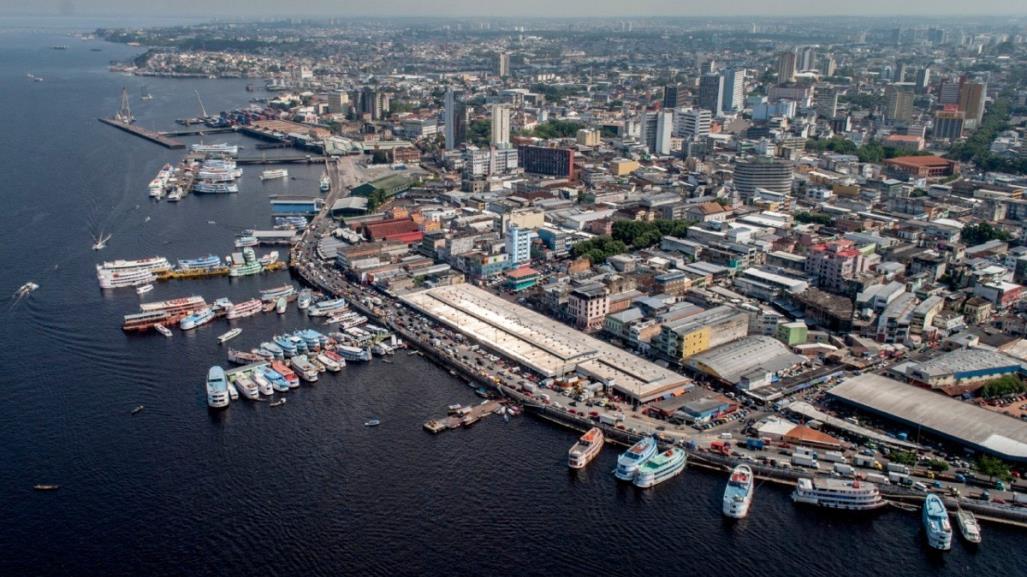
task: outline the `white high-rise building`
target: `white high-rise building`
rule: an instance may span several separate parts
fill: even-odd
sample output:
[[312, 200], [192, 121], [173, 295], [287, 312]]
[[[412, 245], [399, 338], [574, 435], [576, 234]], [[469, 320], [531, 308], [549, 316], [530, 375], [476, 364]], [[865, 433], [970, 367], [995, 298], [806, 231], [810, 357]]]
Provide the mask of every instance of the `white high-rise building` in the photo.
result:
[[510, 143], [510, 110], [508, 106], [501, 104], [497, 104], [492, 107], [491, 139], [490, 141], [491, 145], [500, 148], [508, 147]]
[[511, 224], [506, 233], [505, 245], [509, 264], [514, 265], [530, 262], [531, 258], [531, 245], [532, 241], [537, 235], [533, 230], [519, 227]]
[[681, 110], [677, 112], [676, 119], [675, 134], [680, 137], [686, 140], [692, 141], [709, 134], [712, 120], [712, 114], [709, 110], [694, 108]]
[[669, 155], [671, 151], [671, 141], [674, 124], [674, 112], [670, 110], [662, 110], [655, 112], [648, 112], [644, 114], [641, 123], [641, 142], [645, 144], [650, 153], [660, 155]]
[[723, 102], [723, 111], [736, 111], [744, 108], [744, 92], [745, 70], [740, 68], [729, 68], [724, 73]]

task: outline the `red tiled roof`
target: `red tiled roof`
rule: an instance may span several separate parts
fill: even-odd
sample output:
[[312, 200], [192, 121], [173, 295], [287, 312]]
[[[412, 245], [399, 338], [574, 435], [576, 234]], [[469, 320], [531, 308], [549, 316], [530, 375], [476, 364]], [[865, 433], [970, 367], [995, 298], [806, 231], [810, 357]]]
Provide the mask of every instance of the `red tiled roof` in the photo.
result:
[[506, 273], [506, 277], [514, 279], [518, 279], [538, 274], [538, 271], [530, 267], [525, 266], [510, 271]]
[[885, 163], [900, 166], [919, 168], [920, 167], [940, 167], [953, 165], [956, 162], [944, 158], [932, 155], [925, 155], [921, 156], [908, 156], [896, 157], [891, 159], [885, 160]]

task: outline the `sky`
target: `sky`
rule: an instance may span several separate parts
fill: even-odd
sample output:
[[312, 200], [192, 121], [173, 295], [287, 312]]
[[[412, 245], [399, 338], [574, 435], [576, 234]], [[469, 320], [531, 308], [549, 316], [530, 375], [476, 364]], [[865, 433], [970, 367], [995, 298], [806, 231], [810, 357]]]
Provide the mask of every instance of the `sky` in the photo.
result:
[[845, 15], [870, 16], [919, 15], [947, 15], [980, 16], [1015, 14], [1027, 14], [1027, 2], [1016, 0], [856, 0], [842, 2], [829, 0], [791, 0], [787, 2], [774, 2], [767, 0], [732, 0], [728, 2], [712, 2], [705, 0], [379, 0], [300, 0], [291, 2], [284, 0], [38, 0], [31, 2], [0, 0], [0, 14], [99, 16], [221, 17], [250, 18], [298, 16], [435, 16], [458, 17], [583, 17], [710, 16], [822, 16]]

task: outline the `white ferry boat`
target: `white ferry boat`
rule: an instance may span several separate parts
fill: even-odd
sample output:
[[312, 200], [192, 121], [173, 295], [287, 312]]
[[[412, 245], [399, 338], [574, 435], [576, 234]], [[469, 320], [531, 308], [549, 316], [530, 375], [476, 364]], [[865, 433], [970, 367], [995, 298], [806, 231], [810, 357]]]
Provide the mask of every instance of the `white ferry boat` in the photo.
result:
[[593, 427], [582, 436], [571, 448], [568, 453], [568, 466], [572, 469], [582, 469], [597, 456], [603, 447], [604, 437], [602, 430], [597, 427]]
[[922, 519], [926, 534], [928, 545], [935, 550], [947, 551], [951, 548], [952, 536], [952, 530], [947, 509], [939, 496], [930, 493], [925, 499], [922, 510]]
[[881, 496], [878, 488], [875, 484], [854, 480], [820, 477], [816, 478], [800, 478], [796, 487], [792, 494], [792, 501], [798, 504], [808, 504], [827, 508], [851, 511], [868, 511], [882, 508], [886, 503]]
[[97, 274], [98, 283], [101, 288], [106, 289], [129, 287], [134, 287], [151, 284], [157, 279], [152, 272], [144, 269], [117, 271], [113, 271], [98, 269]]
[[132, 270], [146, 270], [152, 272], [163, 272], [171, 269], [171, 263], [164, 257], [152, 257], [135, 260], [123, 260], [107, 261], [97, 266], [97, 270], [121, 272]]
[[258, 299], [251, 299], [234, 305], [227, 311], [226, 318], [230, 320], [252, 316], [262, 311], [263, 303]]
[[332, 299], [318, 302], [310, 306], [307, 310], [307, 314], [310, 316], [326, 316], [332, 313], [346, 309], [348, 305], [345, 299], [338, 298], [340, 299]]
[[640, 467], [633, 481], [634, 485], [641, 488], [647, 488], [652, 487], [678, 475], [684, 470], [687, 459], [687, 454], [681, 448], [673, 447], [672, 448], [656, 455]]
[[956, 514], [957, 522], [961, 535], [966, 541], [972, 544], [979, 544], [981, 541], [981, 533], [980, 526], [976, 518], [972, 512], [967, 510], [959, 509]]
[[658, 453], [658, 444], [655, 437], [646, 437], [636, 443], [618, 457], [617, 467], [614, 473], [617, 479], [625, 481], [632, 481], [640, 467]]
[[204, 144], [193, 144], [191, 147], [192, 152], [207, 154], [226, 154], [232, 156], [236, 156], [238, 153], [238, 146], [225, 143], [219, 144]]
[[261, 173], [260, 178], [261, 181], [274, 180], [279, 179], [283, 179], [288, 178], [289, 174], [287, 169], [274, 169], [272, 170], [266, 170]]
[[212, 408], [223, 408], [229, 405], [230, 399], [227, 382], [224, 371], [220, 366], [214, 366], [209, 369], [206, 384], [208, 405]]
[[209, 307], [206, 307], [182, 319], [180, 323], [180, 328], [183, 330], [191, 330], [209, 322], [214, 319], [215, 314], [213, 309]]
[[741, 519], [746, 517], [752, 500], [754, 489], [753, 469], [746, 465], [738, 465], [733, 470], [727, 484], [723, 497], [722, 513], [729, 518]]

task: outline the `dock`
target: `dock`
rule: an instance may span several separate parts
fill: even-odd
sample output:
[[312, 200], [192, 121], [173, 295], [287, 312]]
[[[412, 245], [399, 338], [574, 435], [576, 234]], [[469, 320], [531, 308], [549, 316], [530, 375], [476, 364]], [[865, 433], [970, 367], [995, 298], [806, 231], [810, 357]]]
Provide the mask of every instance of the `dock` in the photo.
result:
[[326, 160], [324, 156], [306, 155], [293, 155], [289, 156], [270, 157], [248, 158], [236, 158], [236, 165], [269, 165], [273, 164], [318, 163], [322, 163]]
[[229, 275], [229, 267], [225, 266], [202, 269], [171, 270], [154, 273], [157, 279], [162, 281], [171, 280], [192, 279], [225, 276]]
[[443, 431], [463, 427], [469, 427], [488, 415], [496, 413], [498, 409], [503, 406], [501, 402], [497, 400], [487, 400], [477, 405], [465, 406], [446, 417], [435, 419], [431, 419], [424, 424], [424, 428], [430, 432], [437, 434]]
[[168, 137], [195, 136], [201, 136], [215, 134], [233, 133], [238, 131], [236, 127], [220, 127], [216, 128], [207, 128], [187, 129], [167, 131], [163, 131], [159, 133], [163, 136]]
[[252, 234], [258, 241], [262, 245], [292, 245], [299, 241], [299, 237], [295, 230], [253, 230]]
[[135, 135], [170, 149], [185, 149], [185, 144], [176, 140], [169, 138], [163, 134], [130, 124], [125, 123], [111, 118], [105, 118], [101, 117], [97, 119], [103, 123]]

